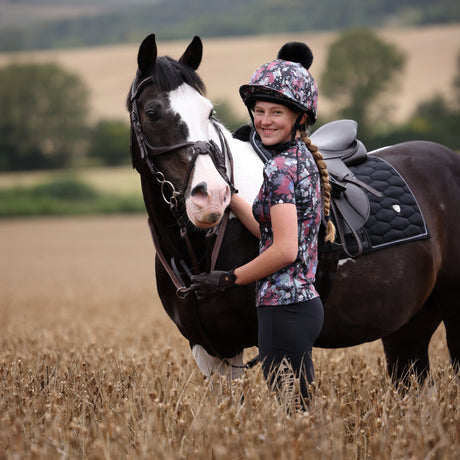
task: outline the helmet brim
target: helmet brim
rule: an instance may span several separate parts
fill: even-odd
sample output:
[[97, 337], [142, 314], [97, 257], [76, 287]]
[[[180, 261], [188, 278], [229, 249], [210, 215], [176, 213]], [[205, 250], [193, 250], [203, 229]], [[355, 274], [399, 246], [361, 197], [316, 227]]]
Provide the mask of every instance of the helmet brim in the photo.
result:
[[296, 112], [307, 113], [311, 123], [316, 122], [316, 115], [310, 110], [306, 111], [302, 105], [287, 97], [282, 93], [275, 90], [274, 89], [259, 85], [253, 85], [247, 84], [241, 86], [238, 90], [243, 101], [249, 110], [253, 110], [256, 101], [265, 101], [280, 104], [285, 106]]

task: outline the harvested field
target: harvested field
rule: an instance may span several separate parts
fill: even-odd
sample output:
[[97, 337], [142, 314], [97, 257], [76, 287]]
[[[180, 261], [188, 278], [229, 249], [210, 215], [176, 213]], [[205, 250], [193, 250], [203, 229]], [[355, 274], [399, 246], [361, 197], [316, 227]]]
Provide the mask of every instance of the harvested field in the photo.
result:
[[459, 380], [453, 376], [449, 363], [442, 327], [437, 331], [430, 348], [433, 369], [430, 380], [421, 387], [414, 382], [405, 394], [398, 394], [387, 378], [381, 346], [378, 342], [341, 350], [315, 350], [314, 358], [317, 371], [316, 395], [308, 414], [288, 416], [267, 389], [258, 366], [231, 386], [220, 380], [205, 382], [195, 366], [187, 344], [161, 308], [154, 285], [153, 249], [144, 216], [22, 220], [0, 220], [1, 278], [0, 304], [0, 458], [179, 459], [266, 459], [277, 458], [344, 459], [460, 459], [460, 401]]
[[[453, 78], [457, 71], [457, 57], [460, 50], [460, 24], [401, 29], [384, 29], [376, 31], [381, 38], [395, 45], [407, 55], [406, 67], [401, 79], [399, 91], [392, 88], [391, 106], [394, 119], [400, 121], [408, 117], [414, 110], [419, 102], [430, 99], [436, 94], [441, 94], [450, 100]], [[315, 56], [311, 71], [318, 81], [326, 62], [328, 46], [339, 35], [331, 32], [306, 32], [305, 34], [260, 36], [218, 39], [204, 39], [204, 53], [199, 72], [208, 89], [208, 96], [214, 103], [227, 100], [237, 116], [246, 117], [246, 111], [238, 96], [239, 85], [247, 82], [256, 67], [274, 58], [281, 45], [290, 40], [301, 40], [309, 44]], [[125, 108], [125, 100], [137, 66], [136, 60], [139, 44], [131, 45], [26, 53], [0, 53], [0, 66], [13, 61], [55, 61], [68, 69], [81, 75], [89, 87], [91, 93], [92, 119], [113, 118], [129, 120]], [[159, 44], [159, 55], [169, 55], [174, 58], [179, 58], [192, 38], [186, 41], [162, 42], [161, 37], [157, 37]], [[328, 114], [331, 110], [331, 102], [323, 97], [319, 102], [319, 113]]]

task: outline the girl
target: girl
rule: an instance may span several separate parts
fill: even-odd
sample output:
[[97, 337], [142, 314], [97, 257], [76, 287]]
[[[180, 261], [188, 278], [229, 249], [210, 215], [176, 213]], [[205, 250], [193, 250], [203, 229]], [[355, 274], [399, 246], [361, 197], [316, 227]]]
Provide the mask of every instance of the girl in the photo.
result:
[[[314, 380], [312, 357], [312, 347], [321, 330], [324, 315], [322, 303], [314, 286], [316, 268], [318, 261], [318, 238], [322, 209], [325, 216], [329, 217], [330, 184], [325, 162], [306, 134], [306, 129], [316, 121], [318, 92], [316, 84], [308, 69], [314, 59], [310, 50], [304, 43], [292, 42], [282, 46], [277, 59], [258, 68], [247, 85], [240, 86], [240, 94], [249, 111], [260, 142], [272, 157], [264, 166], [263, 184], [252, 206], [236, 194], [232, 195], [231, 208], [244, 225], [260, 240], [258, 257], [230, 272], [217, 271], [192, 277], [192, 288], [199, 299], [217, 294], [236, 285], [243, 285], [257, 281], [258, 346], [264, 376], [276, 390], [292, 393], [292, 375], [299, 379], [302, 398], [308, 398], [308, 384]], [[326, 240], [333, 241], [336, 231], [328, 218]]]

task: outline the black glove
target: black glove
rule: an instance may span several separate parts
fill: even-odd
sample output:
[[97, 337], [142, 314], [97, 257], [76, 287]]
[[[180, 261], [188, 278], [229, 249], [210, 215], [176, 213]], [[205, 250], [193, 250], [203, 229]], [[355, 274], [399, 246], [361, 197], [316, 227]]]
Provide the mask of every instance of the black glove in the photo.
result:
[[236, 277], [232, 271], [222, 271], [216, 270], [209, 273], [203, 273], [199, 275], [195, 275], [191, 277], [192, 284], [190, 286], [198, 299], [201, 300], [217, 295], [235, 286]]

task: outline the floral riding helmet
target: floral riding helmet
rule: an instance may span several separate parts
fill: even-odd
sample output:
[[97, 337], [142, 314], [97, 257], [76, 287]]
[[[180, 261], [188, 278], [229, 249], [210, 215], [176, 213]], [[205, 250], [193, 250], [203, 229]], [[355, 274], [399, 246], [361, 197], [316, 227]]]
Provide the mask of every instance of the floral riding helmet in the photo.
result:
[[239, 90], [241, 97], [250, 111], [253, 107], [256, 100], [262, 100], [282, 104], [287, 106], [295, 111], [306, 112], [310, 119], [311, 125], [315, 123], [317, 116], [318, 88], [315, 81], [310, 73], [302, 64], [281, 59], [276, 59], [260, 67], [255, 71], [248, 84], [241, 86]]

